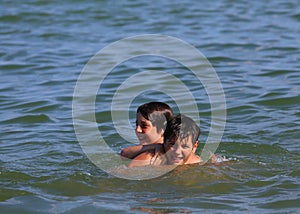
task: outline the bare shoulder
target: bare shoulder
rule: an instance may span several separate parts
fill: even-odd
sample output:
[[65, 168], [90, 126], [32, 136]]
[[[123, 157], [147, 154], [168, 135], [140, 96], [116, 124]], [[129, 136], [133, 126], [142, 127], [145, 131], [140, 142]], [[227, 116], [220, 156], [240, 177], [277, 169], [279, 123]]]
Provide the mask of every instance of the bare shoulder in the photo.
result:
[[152, 157], [154, 156], [154, 152], [152, 151], [148, 151], [144, 152], [134, 158], [128, 165], [128, 167], [144, 166], [149, 165], [150, 165]]
[[185, 164], [193, 164], [202, 162], [201, 158], [197, 155], [193, 154], [191, 154], [191, 155], [187, 161], [186, 160]]

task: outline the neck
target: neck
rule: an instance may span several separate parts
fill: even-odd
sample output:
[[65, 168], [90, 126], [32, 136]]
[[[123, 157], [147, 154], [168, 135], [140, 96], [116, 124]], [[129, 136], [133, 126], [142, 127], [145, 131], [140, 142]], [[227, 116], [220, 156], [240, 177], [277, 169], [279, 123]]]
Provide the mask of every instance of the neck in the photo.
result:
[[162, 137], [158, 139], [155, 143], [163, 144], [164, 140], [164, 138]]
[[198, 163], [202, 162], [201, 158], [197, 155], [196, 156], [193, 152], [193, 154], [191, 154], [187, 161], [186, 160], [185, 164], [191, 164]]

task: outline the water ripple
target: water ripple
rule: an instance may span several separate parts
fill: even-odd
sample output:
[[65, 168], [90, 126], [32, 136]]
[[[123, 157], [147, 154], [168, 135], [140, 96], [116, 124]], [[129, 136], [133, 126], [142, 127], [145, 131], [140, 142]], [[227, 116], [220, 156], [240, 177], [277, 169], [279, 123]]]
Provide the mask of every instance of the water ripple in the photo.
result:
[[[1, 141], [0, 158], [0, 181], [3, 186], [0, 190], [0, 212], [7, 213], [29, 212], [34, 213], [46, 210], [50, 213], [97, 212], [210, 212], [263, 213], [285, 212], [296, 213], [299, 209], [299, 153], [300, 149], [299, 74], [299, 27], [300, 15], [296, 1], [285, 0], [271, 1], [198, 1], [179, 2], [120, 1], [113, 3], [109, 1], [13, 1], [3, 0], [0, 18], [0, 101]], [[223, 138], [217, 153], [234, 158], [231, 162], [219, 165], [183, 166], [161, 177], [148, 181], [131, 181], [115, 178], [97, 168], [86, 158], [77, 141], [72, 122], [72, 97], [77, 78], [84, 66], [95, 53], [110, 43], [126, 37], [146, 33], [156, 33], [175, 36], [193, 45], [206, 55], [216, 71], [224, 88], [227, 105], [227, 123]], [[187, 85], [195, 97], [200, 112], [190, 112], [201, 116], [201, 143], [208, 136], [211, 120], [211, 109], [205, 89], [185, 67], [175, 62], [153, 57], [142, 57], [129, 60], [114, 68], [99, 89], [95, 105], [97, 122], [109, 145], [117, 152], [129, 144], [116, 133], [110, 114], [112, 97], [118, 88], [127, 78], [141, 71], [161, 71], [175, 76]], [[145, 85], [158, 87], [168, 83], [180, 98], [187, 110], [191, 104], [184, 93], [166, 76], [153, 78], [145, 84], [140, 82], [129, 88], [119, 102], [124, 102], [133, 97], [134, 92], [142, 90]], [[163, 92], [149, 91], [138, 95], [132, 102], [129, 109], [119, 109], [130, 114], [133, 130], [136, 107], [150, 100], [166, 101], [178, 112], [175, 101]]]

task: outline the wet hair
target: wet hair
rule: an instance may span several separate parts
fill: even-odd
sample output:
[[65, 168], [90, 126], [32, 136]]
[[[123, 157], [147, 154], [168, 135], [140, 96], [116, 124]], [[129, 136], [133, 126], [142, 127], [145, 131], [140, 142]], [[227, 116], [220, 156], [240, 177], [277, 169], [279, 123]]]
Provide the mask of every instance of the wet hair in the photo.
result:
[[182, 114], [178, 114], [178, 115], [168, 122], [166, 129], [164, 133], [164, 142], [171, 141], [169, 140], [173, 141], [182, 140], [187, 138], [192, 135], [192, 140], [193, 146], [195, 143], [198, 139], [200, 135], [200, 130], [199, 126], [195, 123], [195, 121], [188, 117]]
[[174, 116], [174, 114], [170, 106], [165, 103], [161, 102], [148, 102], [150, 103], [146, 103], [138, 107], [137, 112], [137, 113], [141, 113], [142, 116], [146, 119], [150, 121], [151, 121], [152, 125], [157, 127], [158, 132], [159, 131], [167, 126], [167, 122], [171, 120]]

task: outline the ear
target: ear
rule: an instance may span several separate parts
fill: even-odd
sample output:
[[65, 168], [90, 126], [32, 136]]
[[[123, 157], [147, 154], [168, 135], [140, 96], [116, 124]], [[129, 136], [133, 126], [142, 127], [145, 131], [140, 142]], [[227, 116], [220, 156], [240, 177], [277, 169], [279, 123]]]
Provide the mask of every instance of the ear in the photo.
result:
[[193, 151], [192, 149], [193, 153], [195, 153], [197, 148], [199, 144], [199, 143], [198, 139], [194, 144], [193, 147]]
[[164, 135], [164, 129], [161, 129], [160, 134], [162, 138]]

